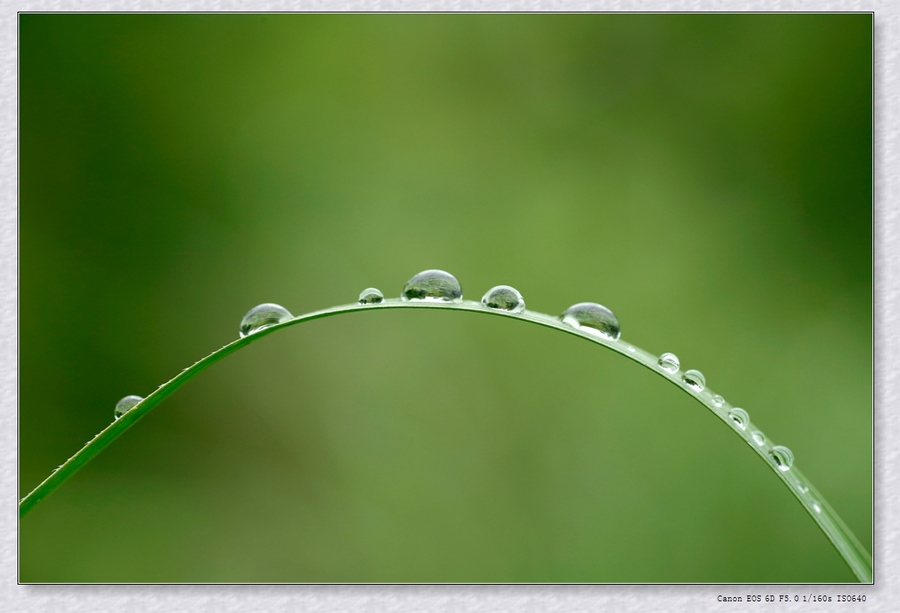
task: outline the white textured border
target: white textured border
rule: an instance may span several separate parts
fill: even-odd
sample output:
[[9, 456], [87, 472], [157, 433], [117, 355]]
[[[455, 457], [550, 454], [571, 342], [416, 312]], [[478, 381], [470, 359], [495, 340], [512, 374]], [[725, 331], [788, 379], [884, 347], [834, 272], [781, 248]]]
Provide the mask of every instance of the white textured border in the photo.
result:
[[[616, 2], [565, 0], [498, 1], [476, 0], [297, 1], [287, 0], [35, 0], [4, 2], [0, 8], [0, 274], [0, 316], [4, 324], [0, 354], [0, 418], [2, 509], [0, 532], [0, 611], [46, 611], [88, 613], [108, 611], [175, 612], [336, 611], [520, 612], [543, 611], [729, 611], [741, 609], [791, 611], [893, 611], [900, 607], [900, 564], [898, 560], [898, 475], [900, 471], [898, 370], [889, 366], [900, 361], [900, 286], [900, 208], [897, 203], [900, 180], [900, 126], [897, 115], [900, 93], [898, 62], [900, 58], [900, 6], [890, 0], [875, 1], [853, 0], [734, 1], [716, 0], [620, 0]], [[875, 315], [875, 585], [849, 589], [832, 586], [591, 586], [375, 586], [17, 586], [17, 487], [17, 316], [17, 11], [137, 11], [745, 11], [875, 11]], [[717, 604], [717, 594], [780, 593], [805, 594], [866, 593], [866, 604]]]

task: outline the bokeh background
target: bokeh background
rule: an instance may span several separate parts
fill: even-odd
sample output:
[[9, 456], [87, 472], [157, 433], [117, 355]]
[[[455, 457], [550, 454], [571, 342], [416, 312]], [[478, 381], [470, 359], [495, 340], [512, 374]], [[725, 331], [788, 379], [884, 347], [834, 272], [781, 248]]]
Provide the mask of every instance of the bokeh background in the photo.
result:
[[[627, 340], [656, 353], [671, 351], [797, 457], [797, 463], [868, 547], [872, 538], [871, 15], [309, 15], [22, 15], [20, 19], [20, 276], [19, 485], [22, 496], [112, 420], [115, 401], [127, 394], [146, 395], [181, 369], [236, 337], [240, 317], [258, 302], [277, 302], [297, 314], [352, 301], [371, 284], [396, 297], [410, 275], [430, 267], [456, 274], [470, 300], [497, 283], [514, 284], [534, 310], [557, 314], [574, 302], [597, 301], [615, 310]], [[19, 580], [31, 582], [843, 582], [855, 578], [801, 506], [755, 454], [699, 404], [638, 365], [573, 337], [513, 321], [452, 312], [385, 311], [320, 320], [272, 335], [214, 366], [154, 410], [19, 523]]]

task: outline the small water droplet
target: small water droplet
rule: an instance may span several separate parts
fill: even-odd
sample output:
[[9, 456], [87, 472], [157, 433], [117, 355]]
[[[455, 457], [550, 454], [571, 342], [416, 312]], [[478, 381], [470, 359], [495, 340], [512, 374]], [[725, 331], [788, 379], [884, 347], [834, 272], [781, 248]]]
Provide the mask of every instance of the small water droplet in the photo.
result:
[[730, 410], [728, 414], [729, 418], [742, 430], [746, 430], [750, 420], [748, 413], [744, 409], [735, 407]]
[[525, 302], [520, 292], [511, 286], [503, 285], [499, 285], [492, 288], [485, 293], [481, 300], [482, 304], [488, 308], [504, 310], [516, 313], [522, 313], [525, 309]]
[[141, 402], [145, 398], [135, 395], [127, 395], [117, 402], [114, 412], [114, 418], [117, 420], [128, 411]]
[[712, 397], [712, 404], [716, 407], [718, 408], [723, 406], [725, 401], [723, 397], [717, 394]]
[[292, 319], [293, 317], [289, 311], [280, 305], [269, 303], [265, 303], [257, 306], [248, 311], [242, 319], [240, 325], [240, 336], [245, 337], [264, 328]]
[[585, 302], [570, 306], [561, 316], [564, 323], [571, 326], [611, 340], [617, 340], [620, 335], [620, 326], [618, 320], [611, 310], [599, 304], [590, 302]]
[[797, 481], [797, 487], [798, 491], [802, 494], [806, 494], [809, 490], [808, 486], [801, 481]]
[[810, 499], [810, 504], [813, 509], [815, 513], [821, 513], [821, 507], [818, 501], [814, 499]]
[[680, 368], [680, 362], [676, 354], [670, 353], [664, 353], [658, 357], [658, 365], [665, 371], [671, 374], [676, 373]]
[[760, 447], [766, 445], [766, 437], [761, 431], [757, 430], [752, 432], [751, 437], [756, 444]]
[[383, 302], [384, 297], [381, 291], [376, 288], [365, 288], [360, 294], [358, 300], [359, 304], [375, 304]]
[[704, 375], [700, 371], [691, 369], [691, 370], [686, 371], [682, 377], [683, 382], [687, 384], [690, 389], [697, 393], [702, 392], [706, 384]]
[[635, 353], [636, 351], [635, 347], [633, 346], [628, 346], [627, 350], [631, 353]]
[[789, 448], [781, 445], [776, 445], [769, 450], [769, 454], [781, 471], [786, 471], [790, 470], [794, 460], [793, 454]]
[[404, 286], [401, 298], [406, 301], [460, 302], [462, 298], [462, 292], [460, 284], [454, 276], [442, 270], [426, 270], [415, 275]]

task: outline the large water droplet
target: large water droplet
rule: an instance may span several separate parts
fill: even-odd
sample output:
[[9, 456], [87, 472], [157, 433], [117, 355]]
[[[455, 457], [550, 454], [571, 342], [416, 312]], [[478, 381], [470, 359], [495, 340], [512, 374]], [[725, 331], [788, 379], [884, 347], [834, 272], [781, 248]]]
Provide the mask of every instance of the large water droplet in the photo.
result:
[[511, 286], [503, 285], [499, 285], [492, 288], [485, 293], [481, 300], [482, 304], [488, 308], [504, 310], [516, 313], [522, 313], [525, 309], [525, 302], [520, 292]]
[[790, 470], [794, 460], [793, 454], [789, 448], [780, 445], [776, 445], [769, 450], [769, 454], [781, 471], [786, 471]]
[[461, 286], [455, 277], [449, 273], [439, 270], [426, 270], [415, 275], [404, 286], [401, 298], [406, 301], [460, 302], [462, 298]]
[[767, 441], [765, 435], [761, 431], [757, 430], [752, 432], [751, 436], [753, 440], [757, 445], [761, 447], [765, 445]]
[[620, 324], [612, 311], [605, 307], [596, 303], [586, 302], [572, 305], [561, 316], [563, 322], [575, 328], [589, 332], [611, 340], [617, 340], [620, 335]]
[[358, 300], [359, 304], [375, 304], [383, 302], [384, 297], [382, 292], [376, 288], [365, 288], [360, 294]]
[[717, 394], [712, 397], [712, 404], [716, 407], [718, 408], [723, 406], [725, 401], [723, 397]]
[[658, 365], [665, 371], [671, 374], [676, 373], [680, 368], [680, 362], [676, 354], [670, 353], [664, 353], [658, 357]]
[[240, 326], [240, 336], [245, 337], [261, 329], [292, 319], [293, 317], [289, 311], [280, 305], [269, 303], [265, 303], [257, 306], [248, 311], [241, 321]]
[[145, 398], [135, 395], [128, 395], [117, 402], [114, 411], [114, 418], [117, 420], [128, 411], [141, 402]]
[[746, 430], [750, 420], [748, 413], [744, 409], [735, 407], [730, 410], [728, 414], [729, 418], [742, 430]]
[[682, 377], [683, 382], [692, 390], [697, 393], [702, 392], [704, 389], [706, 384], [704, 375], [700, 371], [691, 369], [691, 370], [686, 371]]

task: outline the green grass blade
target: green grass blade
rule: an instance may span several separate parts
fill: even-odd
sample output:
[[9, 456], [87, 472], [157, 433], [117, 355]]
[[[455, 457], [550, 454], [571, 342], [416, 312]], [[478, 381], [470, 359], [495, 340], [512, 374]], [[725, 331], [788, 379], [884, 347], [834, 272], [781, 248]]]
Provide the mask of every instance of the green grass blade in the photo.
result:
[[564, 324], [559, 318], [533, 311], [515, 313], [487, 308], [477, 302], [465, 301], [458, 303], [424, 302], [406, 302], [399, 299], [389, 299], [377, 304], [354, 304], [338, 306], [302, 315], [285, 322], [267, 327], [230, 343], [197, 362], [160, 387], [98, 434], [19, 502], [19, 516], [23, 517], [41, 501], [160, 402], [205, 369], [237, 350], [280, 329], [316, 319], [355, 312], [397, 308], [426, 308], [473, 312], [522, 320], [562, 331], [599, 344], [643, 365], [690, 395], [718, 417], [762, 458], [794, 495], [833, 544], [859, 580], [864, 583], [872, 583], [872, 559], [870, 554], [815, 488], [806, 479], [795, 464], [787, 471], [781, 470], [769, 452], [773, 443], [766, 438], [761, 444], [752, 437], [757, 428], [750, 422], [743, 429], [727, 415], [732, 406], [725, 401], [717, 403], [712, 400], [717, 395], [708, 387], [697, 393], [681, 380], [682, 371], [670, 373], [659, 367], [656, 356], [623, 340], [610, 340]]

